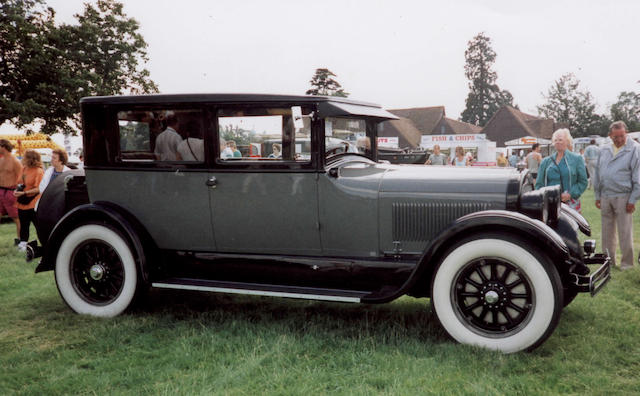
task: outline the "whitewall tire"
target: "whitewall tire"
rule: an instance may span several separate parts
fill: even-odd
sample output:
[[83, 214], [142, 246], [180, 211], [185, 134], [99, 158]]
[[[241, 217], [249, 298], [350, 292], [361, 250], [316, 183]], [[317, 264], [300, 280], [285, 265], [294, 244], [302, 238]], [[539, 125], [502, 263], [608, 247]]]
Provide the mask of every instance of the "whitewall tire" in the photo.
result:
[[432, 305], [442, 326], [458, 342], [510, 353], [533, 348], [543, 342], [554, 330], [563, 307], [562, 298], [563, 290], [558, 272], [549, 261], [533, 247], [523, 241], [505, 236], [497, 235], [464, 240], [450, 249], [438, 267], [432, 282]]
[[96, 224], [88, 224], [77, 228], [68, 234], [63, 241], [57, 255], [55, 269], [56, 282], [60, 295], [68, 306], [77, 313], [103, 317], [111, 317], [119, 315], [127, 309], [133, 302], [138, 284], [137, 270], [135, 260], [128, 243], [119, 233], [108, 227]]

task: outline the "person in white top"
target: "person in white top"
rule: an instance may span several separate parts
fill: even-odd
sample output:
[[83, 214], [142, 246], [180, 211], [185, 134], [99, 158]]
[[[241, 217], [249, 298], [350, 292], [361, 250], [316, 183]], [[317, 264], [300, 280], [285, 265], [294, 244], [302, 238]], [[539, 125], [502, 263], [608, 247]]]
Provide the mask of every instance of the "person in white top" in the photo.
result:
[[156, 140], [154, 153], [159, 161], [177, 161], [177, 152], [178, 146], [182, 140], [181, 136], [177, 133], [178, 120], [175, 114], [169, 114], [166, 119], [167, 125], [166, 129], [157, 136]]
[[[68, 160], [68, 156], [65, 150], [60, 149], [56, 149], [52, 151], [51, 160], [51, 165], [45, 171], [42, 180], [39, 185], [38, 190], [38, 194], [42, 194], [50, 183], [52, 181], [60, 174], [66, 171], [70, 171], [70, 168], [66, 166]], [[41, 195], [36, 203], [35, 210], [37, 211], [38, 206]]]

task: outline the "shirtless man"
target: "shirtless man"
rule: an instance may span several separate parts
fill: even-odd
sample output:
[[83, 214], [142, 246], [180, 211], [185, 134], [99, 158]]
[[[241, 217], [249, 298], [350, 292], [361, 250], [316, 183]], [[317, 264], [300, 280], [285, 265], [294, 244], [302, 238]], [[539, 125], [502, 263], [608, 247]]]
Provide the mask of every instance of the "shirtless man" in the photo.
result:
[[19, 239], [20, 225], [18, 218], [18, 212], [16, 204], [16, 199], [13, 193], [18, 183], [19, 178], [22, 172], [22, 166], [19, 160], [12, 155], [13, 146], [7, 139], [0, 139], [0, 217], [6, 213], [15, 223], [18, 237]]
[[539, 143], [535, 143], [532, 147], [532, 151], [527, 155], [526, 160], [526, 165], [529, 170], [534, 182], [537, 177], [539, 167], [542, 160], [542, 157], [540, 153], [541, 149]]

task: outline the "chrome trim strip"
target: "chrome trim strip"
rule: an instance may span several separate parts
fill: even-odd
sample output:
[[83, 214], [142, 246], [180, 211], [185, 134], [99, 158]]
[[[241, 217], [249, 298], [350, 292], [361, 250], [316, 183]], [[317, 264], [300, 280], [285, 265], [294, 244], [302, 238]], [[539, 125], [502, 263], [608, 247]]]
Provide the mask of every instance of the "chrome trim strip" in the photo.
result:
[[161, 288], [185, 290], [216, 292], [249, 295], [267, 296], [316, 300], [342, 302], [361, 303], [361, 299], [356, 297], [344, 297], [325, 295], [302, 294], [298, 293], [277, 292], [254, 290], [226, 288], [201, 286], [177, 284], [159, 283], [152, 283], [152, 287]]

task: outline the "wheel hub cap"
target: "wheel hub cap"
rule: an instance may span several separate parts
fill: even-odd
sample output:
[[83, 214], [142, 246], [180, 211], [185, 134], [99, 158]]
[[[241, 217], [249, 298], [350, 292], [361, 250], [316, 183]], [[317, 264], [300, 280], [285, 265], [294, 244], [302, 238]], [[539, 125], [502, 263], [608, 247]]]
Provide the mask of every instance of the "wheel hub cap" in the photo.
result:
[[104, 276], [105, 270], [103, 266], [99, 264], [95, 264], [91, 266], [90, 271], [90, 275], [93, 280], [100, 280]]
[[490, 304], [494, 304], [499, 301], [499, 296], [497, 292], [492, 290], [492, 291], [487, 292], [484, 297], [485, 301]]

